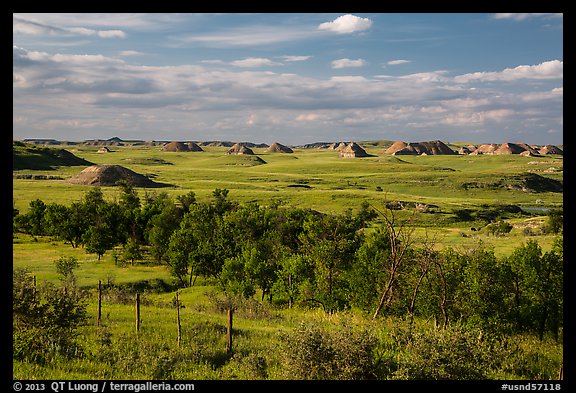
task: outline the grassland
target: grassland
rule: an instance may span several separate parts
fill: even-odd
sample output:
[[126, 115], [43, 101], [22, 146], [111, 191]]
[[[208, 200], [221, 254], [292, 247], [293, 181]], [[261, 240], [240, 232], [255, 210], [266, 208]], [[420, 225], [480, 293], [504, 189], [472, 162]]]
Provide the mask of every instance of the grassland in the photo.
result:
[[[479, 156], [389, 156], [382, 154], [384, 148], [375, 143], [365, 148], [373, 157], [342, 160], [334, 150], [296, 149], [294, 154], [267, 153], [262, 149], [252, 149], [265, 163], [246, 156], [226, 156], [226, 148], [206, 147], [204, 152], [162, 152], [159, 147], [141, 146], [112, 147], [113, 153], [97, 154], [97, 147], [73, 146], [67, 149], [82, 159], [99, 164], [119, 164], [173, 187], [158, 189], [138, 189], [139, 196], [152, 192], [166, 192], [174, 197], [194, 190], [199, 200], [208, 199], [215, 188], [230, 189], [229, 198], [238, 202], [256, 201], [261, 204], [284, 203], [328, 213], [340, 213], [349, 208], [357, 209], [364, 200], [380, 208], [387, 199], [428, 204], [430, 211], [417, 213], [415, 236], [436, 237], [437, 247], [469, 247], [481, 242], [492, 245], [497, 255], [506, 255], [528, 238], [526, 228], [535, 228], [533, 237], [546, 252], [555, 236], [538, 233], [546, 216], [515, 213], [505, 217], [515, 228], [508, 234], [497, 238], [479, 230], [486, 223], [478, 219], [456, 220], [455, 211], [467, 209], [473, 212], [499, 205], [557, 208], [563, 206], [563, 193], [553, 188], [563, 177], [563, 157]], [[235, 355], [231, 359], [225, 352], [225, 316], [215, 299], [214, 283], [200, 278], [195, 286], [181, 290], [183, 338], [182, 348], [176, 346], [174, 290], [158, 290], [159, 283], [172, 283], [167, 268], [142, 261], [132, 266], [118, 266], [109, 251], [99, 262], [95, 255], [53, 239], [16, 234], [13, 240], [13, 267], [26, 267], [41, 281], [59, 283], [54, 261], [62, 256], [75, 256], [80, 265], [76, 272], [78, 285], [89, 292], [88, 302], [89, 324], [80, 330], [88, 356], [72, 360], [57, 357], [45, 365], [15, 361], [13, 367], [14, 379], [284, 379], [281, 348], [277, 346], [279, 332], [292, 330], [302, 322], [332, 328], [347, 323], [366, 327], [383, 339], [381, 346], [385, 352], [396, 321], [388, 318], [375, 321], [350, 311], [327, 317], [318, 308], [298, 307], [293, 310], [260, 303], [248, 303], [239, 308], [235, 320]], [[63, 166], [52, 169], [14, 171], [13, 188], [14, 207], [26, 213], [30, 201], [39, 198], [46, 202], [69, 203], [80, 200], [90, 187], [70, 184], [66, 180], [82, 170], [84, 166]], [[551, 379], [562, 363], [562, 345], [549, 338], [536, 344], [529, 334], [511, 338], [521, 349], [524, 371], [501, 369], [491, 374], [491, 378]], [[111, 292], [104, 298], [103, 327], [96, 328], [96, 287], [99, 280], [129, 294], [133, 284], [143, 287], [142, 330], [138, 335], [134, 330], [134, 307], [129, 296]], [[119, 190], [114, 187], [102, 187], [107, 198], [118, 198]], [[51, 180], [23, 179], [21, 175], [44, 175], [62, 178]], [[263, 358], [266, 362], [266, 374], [260, 374], [258, 363]], [[432, 321], [417, 320], [422, 328], [432, 327]], [[398, 211], [399, 218], [407, 218], [412, 210]], [[400, 356], [396, 351], [386, 355]]]
[[[478, 221], [469, 222], [454, 220], [453, 211], [461, 209], [479, 210], [487, 206], [507, 204], [528, 207], [563, 207], [563, 193], [550, 191], [563, 177], [563, 160], [561, 156], [523, 157], [517, 155], [439, 156], [385, 156], [381, 146], [367, 146], [366, 150], [372, 157], [342, 160], [334, 150], [296, 149], [294, 154], [266, 153], [264, 149], [252, 149], [265, 163], [250, 156], [226, 156], [224, 147], [205, 147], [205, 152], [163, 152], [159, 147], [141, 146], [113, 147], [114, 152], [103, 154], [97, 152], [97, 147], [72, 146], [69, 150], [77, 156], [96, 164], [118, 164], [151, 177], [156, 181], [173, 185], [167, 188], [139, 190], [141, 197], [147, 192], [166, 192], [174, 197], [194, 190], [199, 200], [208, 199], [215, 188], [230, 189], [229, 198], [239, 202], [256, 201], [261, 204], [277, 202], [314, 209], [326, 213], [340, 213], [349, 208], [357, 209], [363, 200], [381, 208], [385, 199], [419, 203], [433, 206], [432, 213], [418, 214], [418, 226], [436, 232], [442, 243], [464, 246], [482, 240], [506, 251], [523, 237], [523, 228], [536, 222], [540, 218], [519, 215], [511, 219], [515, 227], [509, 237], [497, 238], [470, 230], [486, 224]], [[14, 207], [25, 213], [31, 200], [41, 198], [45, 203], [55, 202], [67, 204], [81, 199], [90, 186], [68, 184], [66, 179], [83, 170], [82, 166], [63, 166], [53, 170], [23, 170], [15, 171], [19, 177], [26, 174], [57, 176], [62, 180], [13, 179], [13, 193]], [[119, 191], [116, 187], [102, 187], [107, 198], [117, 198]], [[550, 244], [551, 236], [538, 237], [544, 247]]]

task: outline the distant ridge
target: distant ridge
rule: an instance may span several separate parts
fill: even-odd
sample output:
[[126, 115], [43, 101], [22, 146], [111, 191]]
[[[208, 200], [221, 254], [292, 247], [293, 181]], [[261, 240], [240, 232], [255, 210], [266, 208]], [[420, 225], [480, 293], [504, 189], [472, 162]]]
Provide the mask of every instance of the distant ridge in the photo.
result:
[[13, 141], [13, 170], [29, 169], [38, 170], [50, 170], [60, 166], [79, 166], [94, 165], [91, 162], [76, 156], [72, 153], [64, 149], [57, 148], [41, 147], [21, 142]]
[[[550, 154], [563, 155], [562, 145], [532, 145], [525, 143], [517, 142], [474, 144], [467, 144], [454, 142], [447, 144], [439, 140], [423, 142], [392, 141], [383, 139], [379, 140], [359, 141], [363, 146], [374, 148], [379, 147], [387, 148], [383, 154], [413, 155], [432, 154], [470, 154], [474, 155], [485, 154], [519, 154], [528, 151], [530, 155], [546, 155]], [[90, 139], [82, 142], [68, 141], [61, 141], [49, 138], [28, 138], [22, 140], [25, 142], [37, 145], [75, 145], [98, 146], [161, 146], [171, 142], [167, 140], [127, 140], [116, 137], [106, 139]], [[332, 141], [293, 145], [285, 145], [289, 148], [314, 149], [342, 149], [352, 142]], [[186, 141], [187, 145], [195, 144], [199, 147], [233, 147], [236, 142], [207, 140], [208, 141]], [[267, 143], [239, 142], [237, 144], [252, 148], [271, 148]]]

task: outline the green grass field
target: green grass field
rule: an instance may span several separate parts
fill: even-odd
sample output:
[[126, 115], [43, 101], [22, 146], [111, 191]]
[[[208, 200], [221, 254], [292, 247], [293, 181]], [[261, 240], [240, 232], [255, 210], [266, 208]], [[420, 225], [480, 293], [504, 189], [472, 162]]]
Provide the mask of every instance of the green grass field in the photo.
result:
[[[416, 238], [434, 237], [437, 247], [468, 248], [482, 242], [493, 247], [497, 256], [506, 255], [528, 239], [536, 239], [544, 251], [550, 248], [555, 236], [538, 232], [545, 220], [545, 215], [511, 214], [505, 220], [515, 227], [506, 236], [490, 236], [479, 228], [484, 224], [480, 220], [460, 221], [454, 219], [454, 209], [478, 211], [488, 206], [509, 205], [532, 207], [563, 208], [563, 193], [550, 191], [549, 181], [563, 181], [563, 157], [478, 156], [387, 156], [380, 145], [365, 148], [373, 157], [342, 160], [334, 150], [296, 149], [294, 154], [267, 153], [262, 149], [252, 149], [265, 163], [243, 156], [225, 156], [226, 148], [205, 147], [205, 152], [174, 153], [161, 151], [159, 147], [138, 146], [112, 147], [112, 153], [99, 154], [96, 147], [71, 146], [66, 149], [79, 157], [98, 164], [118, 164], [173, 186], [159, 189], [137, 189], [138, 194], [166, 192], [173, 197], [194, 191], [198, 200], [207, 200], [216, 188], [230, 190], [228, 198], [239, 202], [256, 201], [262, 205], [279, 202], [329, 213], [340, 213], [350, 208], [357, 209], [364, 200], [381, 209], [387, 199], [432, 205], [430, 211], [416, 214], [414, 224]], [[176, 312], [172, 304], [175, 292], [154, 291], [154, 281], [171, 283], [173, 279], [165, 267], [139, 262], [132, 266], [118, 266], [109, 250], [99, 262], [96, 255], [49, 238], [15, 234], [13, 240], [13, 267], [27, 267], [39, 282], [59, 283], [54, 261], [63, 256], [75, 256], [81, 265], [75, 271], [79, 286], [89, 291], [88, 303], [89, 323], [80, 332], [90, 356], [71, 360], [56, 358], [46, 365], [17, 361], [13, 363], [14, 379], [284, 379], [281, 348], [277, 347], [279, 331], [289, 331], [304, 322], [332, 328], [347, 323], [367, 327], [381, 337], [388, 337], [396, 321], [387, 317], [376, 321], [352, 312], [324, 316], [319, 308], [299, 307], [291, 310], [257, 302], [241, 306], [235, 317], [235, 358], [228, 358], [225, 351], [226, 316], [214, 302], [214, 283], [199, 278], [195, 286], [181, 290], [183, 338], [182, 348], [176, 346]], [[25, 213], [33, 199], [66, 204], [80, 200], [90, 187], [70, 184], [65, 180], [82, 170], [85, 166], [67, 166], [49, 170], [14, 170], [13, 189], [14, 207]], [[562, 363], [562, 345], [549, 338], [537, 344], [529, 334], [512, 338], [522, 351], [525, 370], [501, 369], [492, 378], [551, 379]], [[150, 282], [143, 296], [141, 333], [134, 332], [134, 305], [113, 294], [104, 299], [103, 327], [96, 328], [96, 288], [99, 281], [128, 289], [130, 284]], [[27, 174], [57, 176], [63, 180], [35, 180], [18, 178]], [[102, 187], [105, 197], [112, 199], [120, 195], [116, 187]], [[258, 361], [266, 359], [266, 375], [260, 374]], [[407, 218], [413, 210], [398, 211], [398, 218]], [[422, 327], [431, 327], [433, 322], [417, 320]], [[525, 228], [534, 228], [529, 237]]]
[[[516, 228], [509, 236], [502, 238], [489, 237], [469, 229], [484, 224], [477, 222], [457, 222], [451, 218], [455, 209], [481, 209], [483, 205], [511, 204], [520, 206], [558, 208], [563, 206], [563, 193], [546, 191], [549, 185], [545, 181], [561, 181], [563, 174], [563, 160], [561, 156], [537, 157], [522, 157], [517, 155], [439, 156], [384, 156], [382, 147], [369, 146], [365, 148], [372, 157], [349, 159], [340, 158], [334, 150], [296, 149], [294, 154], [266, 153], [264, 149], [252, 149], [266, 164], [256, 161], [254, 156], [227, 156], [225, 147], [205, 147], [205, 152], [164, 152], [158, 147], [140, 146], [112, 147], [113, 152], [104, 154], [97, 153], [97, 147], [70, 146], [69, 150], [79, 157], [98, 164], [117, 164], [150, 176], [156, 181], [173, 185], [167, 188], [153, 189], [138, 189], [139, 194], [166, 192], [174, 197], [194, 190], [198, 200], [207, 200], [215, 188], [229, 189], [229, 199], [240, 202], [255, 201], [264, 205], [280, 201], [293, 206], [310, 208], [326, 213], [340, 213], [347, 209], [357, 209], [363, 200], [380, 209], [386, 200], [396, 200], [434, 205], [434, 214], [427, 213], [417, 215], [417, 227], [434, 227], [444, 245], [465, 245], [481, 240], [495, 245], [497, 253], [501, 249], [507, 251], [522, 239], [521, 228], [534, 219], [528, 215], [514, 220]], [[14, 207], [25, 213], [31, 200], [39, 198], [47, 203], [54, 202], [67, 204], [81, 199], [90, 186], [69, 184], [66, 179], [80, 172], [84, 167], [68, 166], [50, 170], [39, 171], [25, 170], [15, 171], [18, 175], [36, 174], [60, 177], [64, 180], [34, 180], [13, 178], [13, 193]], [[117, 198], [119, 191], [116, 187], [102, 187], [105, 197], [112, 199]], [[544, 248], [549, 246], [552, 236], [535, 236]], [[541, 183], [530, 183], [530, 175], [539, 175]]]
[[[175, 185], [162, 190], [174, 195], [193, 190], [200, 198], [208, 196], [215, 188], [228, 188], [230, 197], [240, 201], [254, 200], [263, 203], [279, 200], [325, 212], [338, 212], [357, 205], [360, 199], [377, 203], [385, 198], [420, 202], [438, 205], [442, 208], [495, 203], [506, 203], [529, 206], [562, 206], [562, 193], [544, 192], [527, 192], [498, 188], [482, 187], [498, 179], [534, 173], [556, 180], [562, 180], [563, 161], [561, 157], [479, 156], [391, 156], [382, 154], [382, 148], [366, 148], [374, 157], [350, 159], [341, 159], [335, 151], [312, 149], [296, 149], [295, 154], [265, 153], [263, 148], [253, 150], [267, 164], [260, 164], [248, 156], [225, 156], [226, 148], [205, 147], [205, 152], [162, 152], [159, 147], [114, 147], [112, 153], [98, 154], [96, 148], [75, 146], [69, 150], [79, 157], [98, 164], [116, 164], [125, 166], [139, 173], [153, 176], [156, 181]], [[68, 184], [65, 180], [34, 180], [14, 179], [13, 192], [16, 208], [25, 211], [30, 200], [41, 196], [45, 202], [68, 202], [80, 199], [88, 187]], [[23, 170], [17, 172], [56, 175], [66, 179], [81, 171], [85, 167], [62, 167], [51, 171], [37, 171]], [[114, 188], [104, 190], [108, 195], [114, 196]], [[474, 183], [475, 187], [465, 188], [464, 183]]]

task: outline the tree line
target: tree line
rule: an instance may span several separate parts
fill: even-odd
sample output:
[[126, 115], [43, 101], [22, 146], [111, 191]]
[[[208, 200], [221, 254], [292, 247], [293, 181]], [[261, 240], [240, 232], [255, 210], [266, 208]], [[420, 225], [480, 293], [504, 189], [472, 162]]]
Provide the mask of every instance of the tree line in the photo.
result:
[[105, 200], [101, 189], [96, 187], [86, 192], [82, 199], [69, 205], [33, 200], [26, 215], [14, 210], [14, 230], [36, 236], [52, 236], [102, 257], [107, 251], [122, 247], [121, 259], [133, 262], [147, 256], [166, 267], [182, 287], [194, 285], [197, 277], [212, 278], [228, 296], [254, 297], [259, 291], [262, 300], [292, 306], [320, 307], [328, 314], [351, 308], [361, 310], [375, 319], [384, 316], [400, 316], [412, 321], [416, 317], [433, 319], [442, 329], [455, 322], [503, 333], [534, 332], [541, 338], [550, 332], [556, 339], [562, 326], [563, 310], [563, 242], [561, 236], [557, 237], [551, 250], [545, 253], [534, 239], [520, 245], [509, 255], [498, 258], [491, 247], [481, 244], [466, 250], [450, 248], [436, 250], [434, 238], [416, 239], [409, 219], [399, 220], [395, 210], [362, 203], [356, 211], [349, 209], [341, 214], [324, 214], [311, 210], [277, 203], [267, 206], [252, 202], [242, 204], [228, 199], [228, 189], [215, 189], [208, 201], [197, 201], [194, 191], [172, 198], [166, 193], [147, 193], [141, 199], [136, 190], [124, 182], [119, 182], [119, 196], [112, 201]]

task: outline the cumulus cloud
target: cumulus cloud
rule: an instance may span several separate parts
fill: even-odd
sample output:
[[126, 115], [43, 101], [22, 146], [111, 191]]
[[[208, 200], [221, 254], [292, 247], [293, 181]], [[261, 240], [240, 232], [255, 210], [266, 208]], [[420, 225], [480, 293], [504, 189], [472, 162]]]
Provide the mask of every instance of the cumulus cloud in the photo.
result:
[[[456, 82], [447, 71], [432, 71], [396, 76], [389, 75], [369, 78], [360, 75], [334, 76], [330, 79], [275, 72], [269, 69], [250, 68], [275, 62], [267, 58], [251, 58], [236, 60], [237, 67], [211, 67], [207, 65], [175, 65], [169, 66], [132, 64], [129, 57], [120, 59], [106, 56], [31, 51], [15, 46], [13, 50], [13, 105], [14, 133], [36, 132], [40, 135], [61, 132], [63, 136], [86, 129], [86, 139], [92, 138], [89, 132], [100, 132], [105, 129], [132, 130], [136, 138], [144, 138], [144, 129], [151, 133], [188, 130], [191, 121], [207, 133], [196, 138], [217, 139], [231, 139], [235, 135], [244, 140], [260, 135], [269, 135], [281, 128], [299, 143], [302, 138], [323, 139], [320, 129], [364, 128], [382, 131], [383, 123], [388, 130], [453, 130], [455, 137], [459, 130], [471, 127], [482, 130], [495, 123], [500, 130], [509, 125], [516, 127], [526, 120], [554, 128], [561, 119], [563, 89], [561, 81], [556, 80], [530, 87], [530, 92], [507, 89], [508, 84], [475, 85], [475, 91]], [[523, 73], [543, 75], [550, 72], [531, 67]]]
[[398, 65], [410, 63], [412, 62], [409, 60], [399, 59], [397, 60], [392, 60], [387, 62], [386, 64], [389, 65]]
[[374, 22], [367, 18], [363, 18], [349, 14], [339, 16], [339, 17], [332, 21], [328, 22], [321, 23], [318, 27], [319, 30], [324, 30], [341, 34], [350, 33], [366, 30], [370, 28]]
[[230, 64], [240, 67], [253, 67], [272, 66], [283, 65], [280, 63], [278, 63], [266, 58], [247, 58], [245, 59], [232, 61]]
[[331, 62], [331, 67], [334, 69], [338, 69], [352, 67], [361, 67], [367, 65], [366, 61], [362, 59], [358, 59], [354, 60], [346, 58], [342, 58], [344, 59], [338, 59]]
[[461, 75], [455, 77], [454, 80], [459, 83], [465, 83], [473, 81], [512, 81], [520, 79], [563, 79], [563, 61], [553, 60], [536, 65], [521, 65], [514, 68], [507, 68], [499, 72], [478, 72]]

